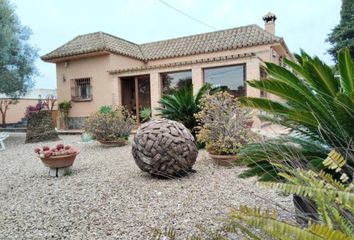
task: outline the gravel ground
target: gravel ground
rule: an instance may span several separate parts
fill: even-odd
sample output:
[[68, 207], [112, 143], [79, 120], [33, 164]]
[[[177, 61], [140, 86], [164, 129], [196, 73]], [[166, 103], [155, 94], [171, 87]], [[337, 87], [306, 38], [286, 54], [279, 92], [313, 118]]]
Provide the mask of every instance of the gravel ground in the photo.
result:
[[[0, 239], [149, 239], [153, 230], [173, 226], [183, 239], [190, 234], [198, 232], [198, 225], [202, 224], [209, 228], [215, 228], [223, 224], [220, 220], [231, 207], [235, 207], [240, 204], [255, 205], [270, 208], [276, 203], [289, 210], [289, 212], [280, 210], [280, 215], [284, 218], [291, 218], [293, 207], [291, 197], [283, 197], [268, 189], [259, 188], [255, 184], [255, 179], [241, 179], [237, 177], [243, 168], [226, 168], [213, 165], [204, 151], [200, 151], [197, 162], [194, 168], [197, 172], [181, 179], [167, 180], [155, 179], [140, 171], [135, 164], [131, 154], [131, 145], [118, 148], [109, 148], [103, 147], [98, 143], [80, 143], [80, 136], [61, 136], [61, 142], [77, 147], [81, 150], [74, 164], [72, 174], [61, 178], [53, 178], [48, 176], [48, 170], [33, 153], [33, 148], [43, 144], [24, 144], [25, 137], [24, 133], [13, 133], [5, 142], [7, 150], [0, 152]], [[54, 142], [46, 144], [53, 146]]]

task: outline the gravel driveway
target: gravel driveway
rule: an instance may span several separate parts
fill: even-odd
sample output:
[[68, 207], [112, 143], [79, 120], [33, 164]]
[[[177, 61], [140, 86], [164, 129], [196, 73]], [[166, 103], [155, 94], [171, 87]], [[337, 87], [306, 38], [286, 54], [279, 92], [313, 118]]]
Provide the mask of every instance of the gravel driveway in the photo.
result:
[[[182, 239], [198, 230], [197, 226], [201, 224], [207, 227], [214, 228], [222, 224], [220, 220], [230, 207], [235, 207], [240, 204], [255, 205], [266, 207], [272, 207], [277, 203], [293, 212], [291, 197], [282, 197], [268, 189], [258, 188], [255, 184], [255, 179], [241, 179], [236, 176], [241, 172], [241, 168], [227, 168], [215, 166], [208, 160], [207, 155], [204, 151], [200, 151], [197, 162], [194, 168], [197, 172], [181, 179], [167, 180], [155, 179], [140, 171], [136, 166], [131, 154], [131, 145], [118, 148], [106, 148], [97, 143], [82, 143], [79, 136], [61, 136], [62, 142], [78, 147], [81, 151], [74, 164], [72, 174], [61, 178], [53, 178], [48, 176], [48, 170], [33, 153], [33, 148], [43, 144], [24, 144], [25, 134], [21, 133], [13, 133], [5, 142], [7, 150], [0, 152], [0, 239], [149, 239], [154, 228], [175, 227]], [[285, 211], [281, 211], [281, 215], [285, 218], [290, 218], [291, 214]], [[45, 144], [52, 146], [57, 143], [53, 142]]]

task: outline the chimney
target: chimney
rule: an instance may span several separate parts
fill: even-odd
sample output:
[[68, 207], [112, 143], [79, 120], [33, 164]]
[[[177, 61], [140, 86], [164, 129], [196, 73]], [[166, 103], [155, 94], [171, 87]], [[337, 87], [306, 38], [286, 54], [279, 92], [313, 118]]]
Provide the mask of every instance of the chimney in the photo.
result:
[[262, 19], [264, 20], [264, 29], [271, 34], [275, 35], [275, 20], [277, 19], [275, 14], [274, 14], [270, 12], [265, 15], [264, 15]]

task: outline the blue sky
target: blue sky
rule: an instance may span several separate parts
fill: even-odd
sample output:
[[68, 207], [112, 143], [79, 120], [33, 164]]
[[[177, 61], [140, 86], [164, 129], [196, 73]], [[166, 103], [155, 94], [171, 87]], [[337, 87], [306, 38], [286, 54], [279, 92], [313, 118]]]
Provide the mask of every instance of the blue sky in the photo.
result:
[[[10, 0], [16, 7], [16, 11], [23, 25], [29, 26], [33, 32], [30, 42], [39, 49], [39, 54], [42, 55], [60, 46], [78, 35], [98, 31], [103, 31], [136, 43], [140, 43], [177, 37], [211, 31], [213, 30], [192, 20], [169, 8], [157, 0], [45, 0]], [[317, 55], [328, 63], [332, 64], [331, 58], [326, 52], [330, 45], [325, 42], [327, 35], [340, 20], [339, 16], [341, 0], [247, 0], [163, 0], [168, 3], [194, 17], [220, 30], [250, 24], [257, 24], [263, 27], [263, 22], [261, 18], [264, 14], [270, 11], [277, 15], [276, 28], [276, 35], [284, 38], [291, 52], [298, 52], [301, 47], [312, 55]], [[36, 88], [56, 88], [55, 64], [45, 63], [38, 59], [36, 64], [40, 74], [36, 79]]]

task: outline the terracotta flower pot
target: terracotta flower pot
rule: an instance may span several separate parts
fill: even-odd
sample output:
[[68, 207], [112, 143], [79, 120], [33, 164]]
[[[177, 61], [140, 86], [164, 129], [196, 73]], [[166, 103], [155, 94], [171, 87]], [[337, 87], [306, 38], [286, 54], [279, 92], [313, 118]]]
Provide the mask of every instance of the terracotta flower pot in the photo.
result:
[[48, 158], [44, 158], [40, 157], [44, 165], [50, 168], [62, 168], [71, 166], [79, 153], [79, 151], [75, 152], [77, 153], [66, 155], [56, 156], [52, 156]]
[[209, 152], [209, 157], [218, 165], [223, 166], [230, 167], [234, 165], [233, 163], [236, 159], [236, 155], [222, 155], [214, 154]]
[[120, 139], [118, 140], [113, 140], [109, 141], [105, 140], [98, 140], [101, 144], [109, 146], [118, 146], [118, 147], [122, 146], [127, 145], [127, 140], [124, 140]]

